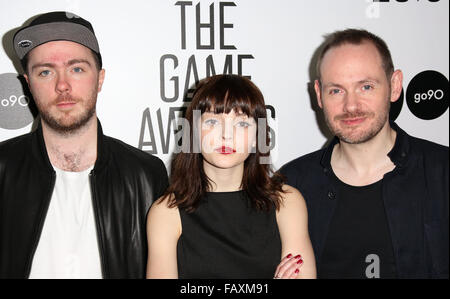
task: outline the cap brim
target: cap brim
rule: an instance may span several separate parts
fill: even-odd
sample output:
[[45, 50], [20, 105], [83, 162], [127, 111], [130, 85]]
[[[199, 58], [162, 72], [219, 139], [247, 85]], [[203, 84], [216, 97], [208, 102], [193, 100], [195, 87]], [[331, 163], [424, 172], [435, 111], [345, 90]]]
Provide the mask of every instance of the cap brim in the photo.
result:
[[100, 54], [98, 42], [93, 32], [83, 25], [67, 22], [51, 22], [53, 23], [48, 23], [31, 26], [22, 29], [15, 34], [14, 39], [14, 49], [20, 60], [22, 60], [25, 55], [33, 49], [38, 46], [51, 41], [63, 40], [75, 42], [85, 46], [89, 48], [98, 54]]

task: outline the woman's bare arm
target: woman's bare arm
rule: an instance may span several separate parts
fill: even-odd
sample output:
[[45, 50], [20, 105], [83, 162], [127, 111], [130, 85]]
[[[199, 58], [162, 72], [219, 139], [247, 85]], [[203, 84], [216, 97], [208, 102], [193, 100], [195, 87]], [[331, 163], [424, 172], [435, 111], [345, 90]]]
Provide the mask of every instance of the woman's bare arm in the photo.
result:
[[[284, 185], [282, 190], [286, 191], [283, 196], [283, 201], [280, 209], [277, 213], [277, 221], [282, 243], [282, 261], [276, 271], [275, 275], [279, 277], [288, 278], [316, 278], [316, 269], [314, 253], [309, 236], [308, 227], [308, 221], [307, 208], [303, 197], [298, 190], [288, 185]], [[303, 262], [296, 263], [301, 259]], [[298, 273], [295, 273], [298, 268]], [[301, 258], [297, 257], [299, 254]], [[289, 258], [286, 256], [291, 255]]]
[[181, 233], [181, 222], [178, 208], [168, 208], [168, 197], [165, 198], [161, 198], [152, 205], [147, 217], [147, 229], [148, 251], [147, 274], [147, 278], [178, 278], [177, 259], [177, 243]]

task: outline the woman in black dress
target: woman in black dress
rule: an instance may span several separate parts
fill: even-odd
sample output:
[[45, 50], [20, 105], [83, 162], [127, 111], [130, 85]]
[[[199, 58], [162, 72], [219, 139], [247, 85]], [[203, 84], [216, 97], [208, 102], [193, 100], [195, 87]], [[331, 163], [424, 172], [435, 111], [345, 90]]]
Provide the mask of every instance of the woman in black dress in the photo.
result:
[[147, 278], [316, 278], [315, 260], [307, 228], [307, 212], [303, 197], [295, 188], [284, 184], [281, 175], [271, 172], [268, 145], [268, 131], [264, 99], [258, 88], [248, 79], [235, 75], [218, 75], [202, 80], [199, 84], [186, 114], [187, 121], [183, 126], [182, 151], [173, 159], [170, 185], [166, 193], [151, 208], [147, 219], [148, 253]]

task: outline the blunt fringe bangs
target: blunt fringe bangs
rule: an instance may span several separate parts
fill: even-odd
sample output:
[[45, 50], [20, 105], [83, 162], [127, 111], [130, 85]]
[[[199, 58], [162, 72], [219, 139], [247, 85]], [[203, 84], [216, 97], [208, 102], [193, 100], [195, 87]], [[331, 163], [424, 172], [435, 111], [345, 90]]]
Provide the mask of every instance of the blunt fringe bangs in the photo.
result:
[[[266, 109], [262, 93], [253, 82], [244, 77], [236, 75], [216, 75], [200, 81], [194, 93], [192, 101], [186, 112], [186, 118], [190, 125], [189, 132], [183, 132], [183, 138], [190, 138], [192, 147], [194, 135], [193, 116], [195, 109], [201, 113], [210, 112], [218, 114], [225, 113], [227, 114], [233, 110], [237, 113], [243, 113], [254, 118], [257, 123], [260, 118], [265, 119], [267, 128]], [[183, 209], [187, 212], [194, 212], [208, 192], [212, 191], [212, 182], [204, 172], [202, 153], [191, 151], [178, 153], [172, 161], [170, 184], [164, 195], [170, 198], [169, 206]], [[269, 156], [271, 152], [261, 153], [257, 144], [256, 152], [250, 153], [244, 164], [244, 172], [240, 189], [244, 190], [252, 205], [258, 211], [269, 211], [273, 208], [280, 209], [284, 179], [281, 174], [273, 172], [270, 164], [260, 163], [260, 158]], [[267, 130], [265, 144], [270, 144], [269, 135]]]

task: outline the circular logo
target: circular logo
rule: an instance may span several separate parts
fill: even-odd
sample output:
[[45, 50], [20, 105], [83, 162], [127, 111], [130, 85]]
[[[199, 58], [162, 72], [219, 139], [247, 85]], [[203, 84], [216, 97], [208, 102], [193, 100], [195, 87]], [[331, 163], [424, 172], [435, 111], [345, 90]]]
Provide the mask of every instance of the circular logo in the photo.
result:
[[23, 48], [24, 48], [28, 47], [32, 45], [32, 41], [28, 40], [23, 40], [19, 42], [18, 45]]
[[449, 82], [447, 78], [437, 71], [427, 70], [416, 75], [409, 83], [406, 94], [406, 102], [411, 112], [417, 117], [424, 120], [431, 120], [439, 117], [446, 112], [449, 106], [448, 96], [449, 88]]
[[36, 115], [36, 111], [33, 100], [24, 78], [14, 73], [6, 73], [4, 74], [0, 74], [0, 128], [13, 130], [22, 128], [33, 122], [34, 118], [33, 114]]
[[394, 102], [391, 102], [390, 110], [389, 115], [389, 119], [393, 121], [395, 121], [399, 115], [401, 111], [403, 105], [404, 97], [404, 91], [402, 88], [402, 91], [400, 95], [398, 100]]

